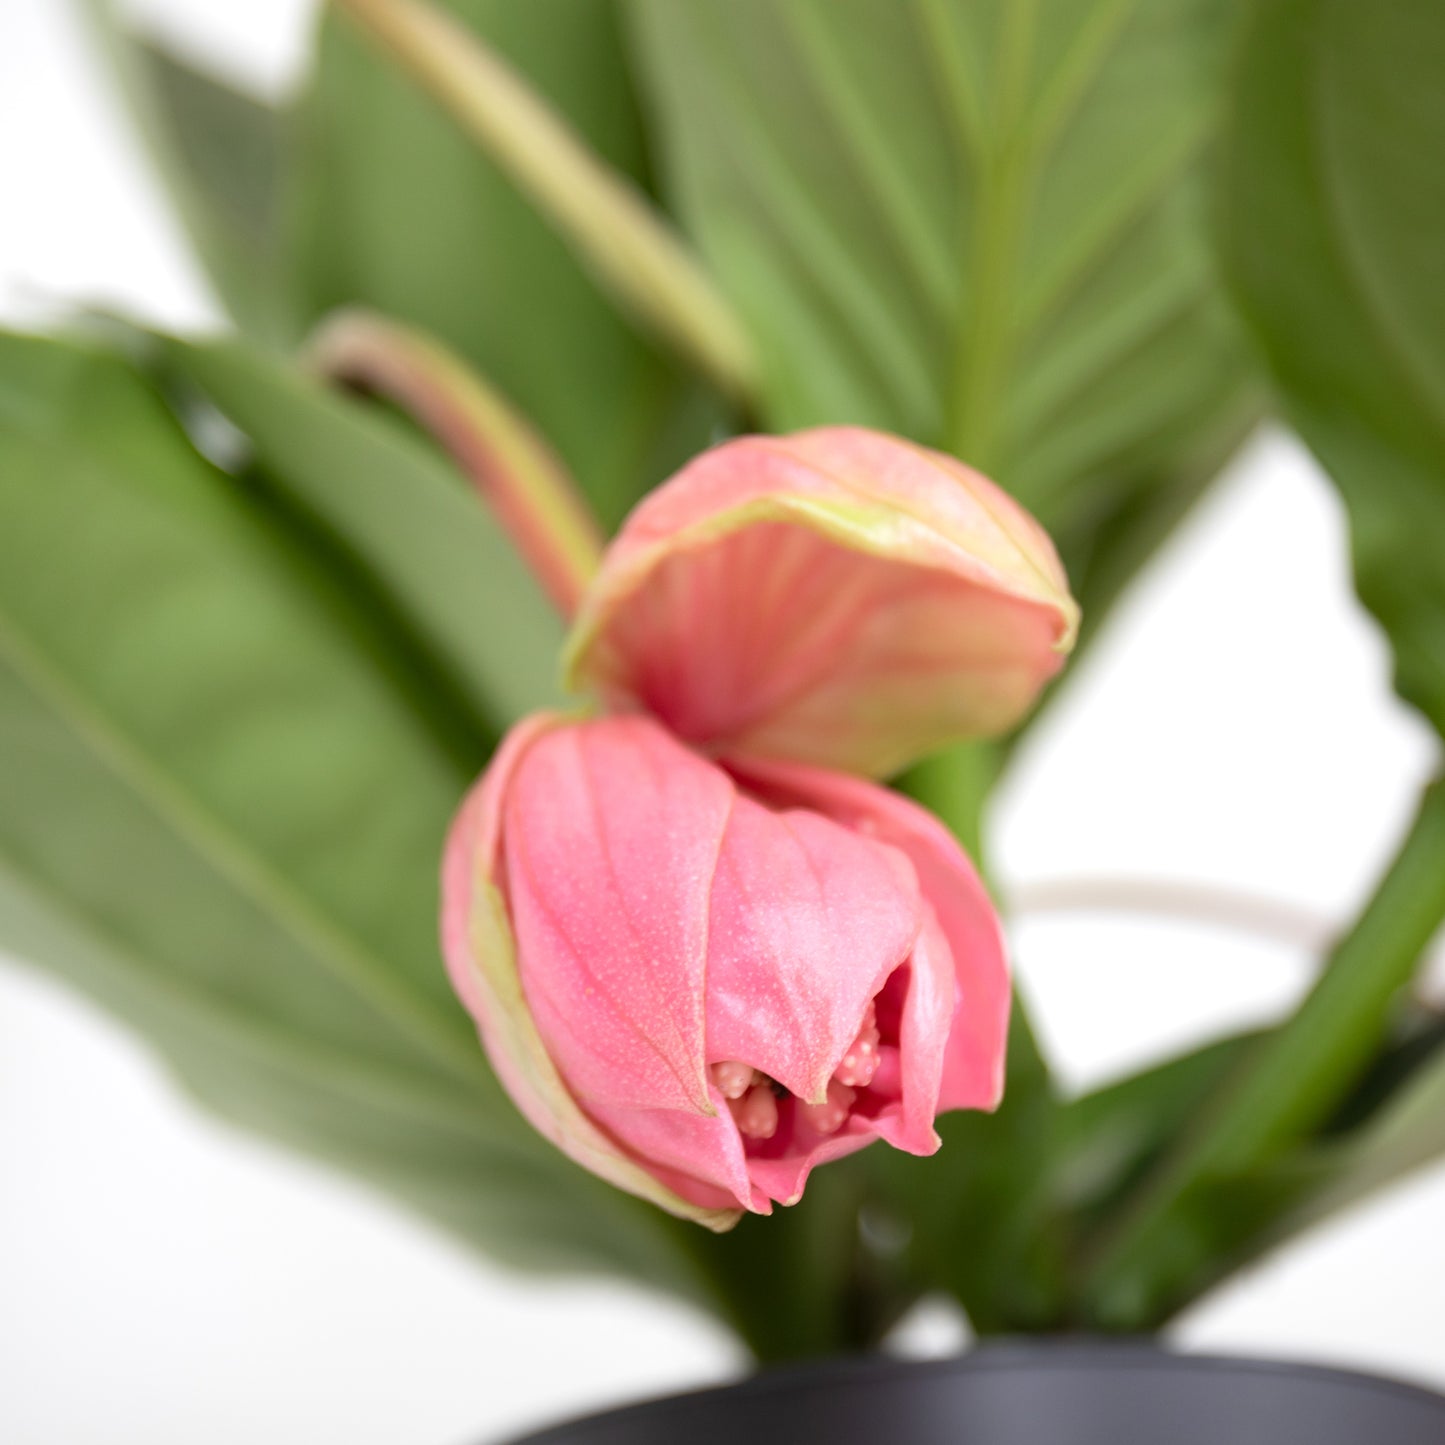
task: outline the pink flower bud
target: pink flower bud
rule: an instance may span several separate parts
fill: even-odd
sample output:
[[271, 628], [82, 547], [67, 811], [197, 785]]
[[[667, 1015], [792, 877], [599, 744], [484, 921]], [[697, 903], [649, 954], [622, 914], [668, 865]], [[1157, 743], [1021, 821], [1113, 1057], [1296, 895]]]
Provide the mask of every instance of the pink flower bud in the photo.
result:
[[573, 686], [595, 688], [614, 706], [645, 709], [685, 740], [715, 755], [791, 759], [881, 777], [951, 741], [1003, 732], [1022, 717], [1072, 645], [1079, 613], [1049, 537], [1005, 492], [951, 457], [869, 430], [837, 426], [780, 437], [740, 437], [698, 457], [637, 507], [604, 558], [568, 647], [568, 675]]
[[798, 1200], [810, 1169], [879, 1139], [918, 1155], [938, 1148], [932, 1120], [942, 1108], [992, 1108], [1000, 1095], [1009, 999], [1008, 975], [995, 915], [972, 866], [943, 827], [909, 801], [867, 782], [789, 763], [716, 764], [688, 748], [641, 715], [580, 721], [537, 715], [516, 727], [462, 809], [448, 845], [443, 878], [443, 941], [452, 981], [478, 1025], [498, 1076], [531, 1123], [586, 1168], [676, 1213], [724, 1229], [740, 1214]]

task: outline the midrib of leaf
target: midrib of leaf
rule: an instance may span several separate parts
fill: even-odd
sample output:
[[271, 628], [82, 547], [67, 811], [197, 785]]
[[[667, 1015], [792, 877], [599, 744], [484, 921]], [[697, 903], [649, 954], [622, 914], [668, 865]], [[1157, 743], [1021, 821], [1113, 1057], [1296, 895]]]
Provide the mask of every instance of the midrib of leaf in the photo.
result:
[[854, 161], [861, 178], [874, 191], [881, 213], [894, 223], [887, 227], [928, 311], [933, 314], [947, 314], [952, 304], [955, 278], [950, 247], [919, 203], [918, 193], [891, 156], [874, 118], [860, 101], [861, 91], [849, 76], [830, 39], [834, 31], [817, 20], [817, 12], [805, 5], [783, 4], [777, 14], [788, 29], [814, 89]]
[[1013, 0], [1007, 7], [997, 51], [994, 90], [996, 143], [981, 159], [973, 213], [969, 220], [965, 279], [959, 297], [958, 343], [955, 352], [947, 439], [951, 450], [986, 473], [994, 469], [993, 451], [998, 397], [1003, 394], [1012, 343], [1009, 286], [1013, 276], [1019, 238], [1031, 192], [1024, 120], [1024, 100], [1034, 43], [1038, 0]]
[[195, 804], [143, 747], [125, 736], [82, 692], [49, 663], [12, 616], [0, 610], [0, 653], [115, 777], [215, 870], [389, 1023], [400, 1028], [452, 1075], [474, 1082], [489, 1078], [479, 1053], [395, 980], [385, 963], [328, 920], [253, 853], [247, 844]]
[[1139, 288], [1082, 342], [1051, 345], [1046, 358], [1014, 391], [1009, 421], [1010, 441], [1046, 428], [1100, 372], [1107, 371], [1137, 353], [1200, 303], [1198, 277], [1173, 269], [1154, 278], [1151, 284]]
[[1112, 203], [1075, 231], [1072, 245], [1010, 305], [1009, 288], [1035, 181], [1052, 147], [1106, 66], [1111, 48], [1132, 15], [1139, 0], [1111, 0], [1095, 9], [1044, 91], [1026, 112], [1022, 107], [1036, 15], [1033, 0], [1021, 0], [1008, 6], [998, 52], [999, 144], [989, 152], [967, 70], [943, 13], [933, 0], [918, 0], [948, 84], [964, 150], [980, 169], [966, 283], [960, 298], [959, 344], [955, 356], [948, 444], [985, 472], [998, 463], [995, 454], [1005, 449], [997, 425], [1009, 372], [1026, 338], [1073, 298], [1101, 255], [1155, 198], [1159, 189], [1202, 145], [1210, 128], [1205, 114], [1184, 123], [1153, 147], [1134, 172], [1134, 181], [1115, 190]]
[[[1061, 487], [1071, 487], [1069, 479], [1082, 480], [1096, 464], [1107, 459], [1113, 450], [1131, 440], [1140, 441], [1137, 419], [1140, 414], [1155, 417], [1154, 432], [1166, 424], [1161, 401], [1177, 395], [1189, 398], [1188, 386], [1181, 390], [1176, 370], [1161, 367], [1132, 395], [1128, 411], [1106, 408], [1084, 417], [1067, 430], [1060, 430], [1040, 444], [1030, 457], [1030, 470], [1035, 473], [1058, 467], [1054, 484], [1045, 491], [1031, 492], [1030, 505], [1046, 513]], [[1197, 297], [1192, 304], [1198, 308], [1206, 303]], [[1069, 465], [1065, 468], [1055, 459], [1066, 459]]]
[[[911, 398], [933, 394], [933, 381], [891, 308], [881, 303], [866, 268], [858, 265], [848, 248], [837, 238], [826, 218], [818, 214], [805, 188], [795, 180], [770, 131], [757, 123], [752, 107], [735, 95], [725, 111], [738, 123], [736, 136], [728, 132], [734, 152], [733, 167], [757, 191], [763, 211], [786, 237], [802, 266], [816, 268], [843, 324], [852, 332], [859, 356], [874, 358], [874, 379], [881, 392], [890, 396], [895, 409], [907, 414], [915, 410]], [[715, 67], [714, 83], [725, 84], [726, 66]]]
[[1040, 155], [1050, 147], [1063, 127], [1076, 111], [1084, 96], [1103, 70], [1111, 45], [1138, 5], [1139, 0], [1106, 0], [1094, 6], [1080, 32], [1079, 37], [1056, 70], [1052, 84], [1041, 94], [1029, 120], [1029, 146]]
[[1033, 332], [1074, 298], [1100, 256], [1152, 203], [1161, 188], [1202, 150], [1210, 129], [1207, 117], [1202, 117], [1166, 135], [1142, 158], [1127, 180], [1112, 191], [1109, 205], [1102, 207], [1072, 233], [1072, 244], [1061, 253], [1053, 266], [1039, 272], [1019, 297], [1019, 324], [1022, 331]]
[[980, 164], [984, 155], [986, 126], [982, 110], [978, 80], [968, 56], [960, 47], [947, 10], [948, 0], [914, 0], [914, 12], [921, 30], [924, 54], [932, 61], [940, 92], [952, 116], [960, 164], [966, 166]]

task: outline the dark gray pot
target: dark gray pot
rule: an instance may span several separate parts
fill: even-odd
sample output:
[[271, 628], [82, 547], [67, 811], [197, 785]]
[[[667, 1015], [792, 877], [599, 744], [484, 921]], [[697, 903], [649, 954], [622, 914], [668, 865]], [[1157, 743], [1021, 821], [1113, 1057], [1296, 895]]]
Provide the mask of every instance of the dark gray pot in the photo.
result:
[[765, 1373], [736, 1385], [665, 1399], [578, 1420], [527, 1437], [516, 1445], [881, 1445], [1445, 1445], [1445, 1396], [1365, 1374], [1289, 1364], [1172, 1354], [1146, 1344], [1083, 1344], [1040, 1341], [993, 1345], [952, 1360], [914, 1363], [870, 1356]]

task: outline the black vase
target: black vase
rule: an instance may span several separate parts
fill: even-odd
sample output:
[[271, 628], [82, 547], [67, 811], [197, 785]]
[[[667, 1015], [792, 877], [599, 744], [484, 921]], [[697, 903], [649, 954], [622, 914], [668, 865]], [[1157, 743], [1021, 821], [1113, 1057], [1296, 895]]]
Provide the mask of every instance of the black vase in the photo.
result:
[[764, 1373], [735, 1385], [655, 1401], [564, 1424], [526, 1437], [515, 1445], [881, 1445], [1445, 1445], [1445, 1395], [1365, 1374], [1290, 1364], [1174, 1354], [1146, 1344], [1086, 1344], [1039, 1341], [987, 1346], [954, 1360], [920, 1362], [864, 1357]]

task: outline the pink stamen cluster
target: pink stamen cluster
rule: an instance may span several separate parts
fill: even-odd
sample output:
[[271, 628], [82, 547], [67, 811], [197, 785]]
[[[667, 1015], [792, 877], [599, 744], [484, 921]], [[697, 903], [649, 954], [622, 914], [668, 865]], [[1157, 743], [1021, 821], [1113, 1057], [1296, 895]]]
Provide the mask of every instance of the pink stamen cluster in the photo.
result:
[[839, 1084], [853, 1088], [865, 1088], [871, 1084], [879, 1064], [880, 1033], [876, 1021], [876, 1005], [871, 1001], [867, 1006], [858, 1035], [845, 1053], [840, 1065], [833, 1077]]
[[[836, 1133], [847, 1120], [859, 1090], [871, 1085], [879, 1065], [881, 1036], [877, 1026], [875, 1005], [870, 1001], [858, 1033], [829, 1082], [825, 1100], [819, 1104], [796, 1100], [796, 1109], [802, 1121], [820, 1135]], [[749, 1139], [764, 1140], [772, 1138], [779, 1124], [778, 1097], [781, 1087], [760, 1071], [740, 1061], [728, 1060], [711, 1065], [712, 1080], [726, 1100], [740, 1134]]]

